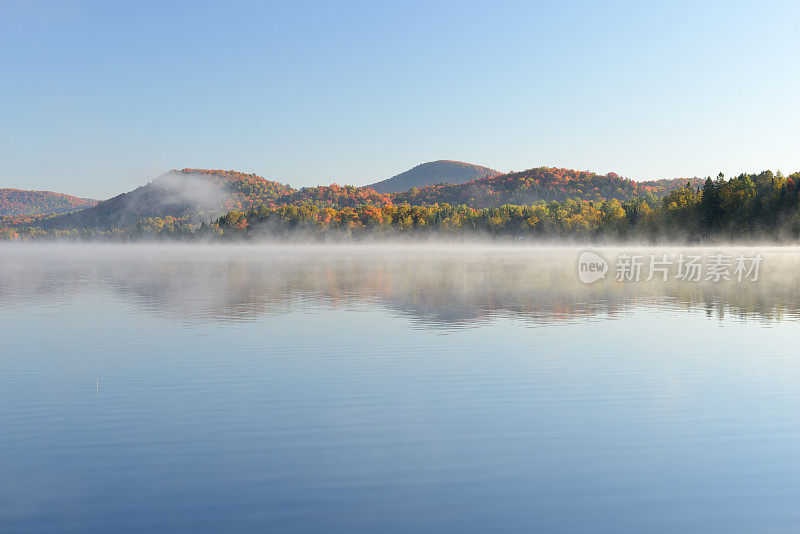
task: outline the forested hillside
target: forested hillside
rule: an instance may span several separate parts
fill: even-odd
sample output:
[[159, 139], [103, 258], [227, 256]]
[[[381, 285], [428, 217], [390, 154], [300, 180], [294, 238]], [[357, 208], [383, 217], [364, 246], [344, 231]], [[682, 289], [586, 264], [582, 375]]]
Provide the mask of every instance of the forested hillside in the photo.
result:
[[767, 171], [757, 174], [743, 174], [727, 181], [721, 175], [715, 180], [675, 179], [634, 182], [612, 173], [604, 175], [565, 169], [540, 168], [484, 178], [463, 184], [430, 186], [387, 195], [365, 187], [331, 185], [296, 189], [249, 173], [192, 169], [170, 172], [137, 189], [78, 212], [62, 215], [0, 216], [0, 239], [105, 237], [117, 239], [159, 238], [198, 239], [236, 239], [263, 236], [335, 236], [472, 233], [535, 239], [543, 237], [593, 239], [674, 239], [679, 240], [732, 239], [756, 236], [796, 240], [800, 235], [800, 172], [787, 176]]
[[650, 194], [621, 202], [617, 199], [587, 200], [568, 198], [563, 200], [539, 201], [526, 205], [509, 205], [481, 208], [446, 203], [422, 205], [400, 204], [379, 206], [365, 205], [337, 209], [310, 204], [270, 207], [263, 205], [246, 212], [230, 212], [218, 220], [219, 234], [233, 238], [300, 235], [307, 237], [401, 235], [474, 235], [514, 237], [519, 239], [640, 240], [674, 242], [749, 239], [796, 240], [800, 235], [800, 172], [787, 176], [767, 171], [757, 174], [742, 174], [730, 180], [708, 178], [700, 189], [690, 182], [660, 198]]
[[47, 191], [38, 191], [14, 189], [0, 189], [0, 216], [30, 216], [66, 213], [94, 206], [99, 202], [92, 199], [80, 198], [65, 194]]
[[320, 206], [345, 207], [352, 207], [364, 204], [377, 205], [387, 205], [392, 203], [392, 195], [379, 193], [370, 188], [350, 186], [340, 186], [336, 184], [327, 186], [307, 187], [277, 198], [272, 205], [298, 205], [306, 203], [310, 203]]
[[266, 203], [270, 206], [313, 204], [319, 207], [330, 207], [341, 208], [368, 205], [382, 206], [406, 203], [414, 205], [426, 205], [446, 203], [453, 205], [465, 205], [476, 208], [494, 207], [506, 204], [525, 205], [540, 201], [575, 199], [590, 200], [616, 199], [621, 201], [650, 194], [660, 197], [688, 182], [694, 186], [702, 184], [700, 179], [666, 179], [644, 182], [635, 182], [612, 173], [604, 175], [564, 169], [537, 168], [515, 173], [493, 175], [465, 183], [433, 185], [398, 193], [379, 193], [368, 187], [340, 186], [336, 184], [300, 189]]
[[446, 160], [439, 160], [421, 164], [409, 170], [388, 179], [367, 186], [380, 193], [390, 193], [403, 192], [415, 187], [423, 187], [428, 185], [445, 184], [459, 184], [485, 177], [495, 176], [502, 173], [490, 168], [458, 161]]
[[41, 221], [40, 226], [45, 229], [79, 229], [88, 228], [99, 229], [124, 228], [132, 225], [141, 219], [151, 217], [188, 217], [197, 219], [210, 218], [230, 210], [248, 209], [253, 206], [272, 201], [280, 196], [294, 191], [290, 186], [267, 180], [259, 176], [232, 171], [193, 169], [187, 169], [170, 172], [137, 189], [102, 202], [86, 210]]
[[[523, 171], [484, 178], [458, 185], [437, 185], [424, 187], [393, 195], [394, 203], [407, 202], [414, 205], [445, 203], [456, 205], [464, 204], [476, 208], [492, 207], [507, 204], [524, 205], [539, 201], [563, 201], [570, 198], [586, 200], [616, 199], [621, 201], [649, 194], [663, 196], [676, 187], [688, 181], [683, 179], [638, 182], [620, 177], [613, 173], [602, 175], [584, 171], [541, 167]], [[695, 186], [701, 183], [697, 178], [690, 181]]]

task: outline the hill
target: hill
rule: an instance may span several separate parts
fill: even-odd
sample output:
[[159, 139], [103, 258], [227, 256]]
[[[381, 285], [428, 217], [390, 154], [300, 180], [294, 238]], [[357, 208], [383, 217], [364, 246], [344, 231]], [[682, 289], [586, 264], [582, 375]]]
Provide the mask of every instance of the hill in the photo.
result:
[[385, 180], [367, 186], [380, 193], [391, 193], [404, 192], [413, 188], [439, 184], [461, 184], [481, 178], [497, 176], [500, 172], [490, 168], [462, 162], [447, 160], [439, 160], [418, 165], [409, 170]]
[[378, 206], [391, 205], [392, 201], [391, 194], [379, 193], [368, 187], [340, 186], [334, 183], [328, 186], [306, 187], [283, 196], [275, 200], [274, 205], [290, 205], [313, 204], [320, 207], [353, 207], [366, 204]]
[[38, 191], [14, 189], [0, 189], [0, 216], [17, 217], [23, 216], [30, 217], [39, 215], [62, 214], [95, 206], [99, 202], [93, 199], [81, 198], [65, 194], [48, 191]]
[[190, 217], [204, 220], [231, 210], [244, 210], [256, 205], [270, 202], [294, 191], [291, 187], [256, 175], [231, 171], [196, 169], [186, 169], [168, 172], [144, 186], [99, 203], [95, 206], [82, 211], [44, 220], [38, 225], [45, 229], [93, 228], [103, 229], [124, 228], [143, 218], [154, 217]]
[[622, 201], [651, 194], [657, 197], [662, 197], [689, 182], [695, 187], [701, 185], [701, 179], [666, 179], [638, 182], [620, 177], [614, 173], [603, 175], [582, 171], [541, 167], [520, 172], [488, 176], [461, 184], [438, 184], [396, 193], [377, 193], [370, 186], [361, 187], [332, 185], [303, 188], [278, 198], [269, 203], [270, 206], [312, 204], [318, 207], [346, 208], [362, 205], [384, 206], [405, 203], [416, 205], [425, 205], [447, 203], [453, 205], [465, 204], [477, 208], [494, 207], [506, 204], [525, 205], [540, 201], [563, 201], [569, 198], [584, 200], [616, 199]]
[[[675, 179], [640, 182], [622, 178], [614, 173], [601, 175], [585, 171], [542, 167], [484, 178], [461, 184], [432, 185], [392, 195], [394, 203], [408, 202], [413, 205], [444, 203], [455, 205], [465, 204], [477, 208], [493, 207], [507, 204], [524, 205], [539, 201], [563, 201], [569, 198], [589, 200], [616, 199], [622, 201], [649, 194], [664, 196], [672, 190], [686, 183], [686, 179]], [[701, 182], [697, 179], [690, 179], [694, 187]]]
[[[0, 227], [21, 227], [34, 226], [44, 230], [92, 229], [97, 230], [128, 229], [146, 223], [148, 219], [171, 220], [170, 224], [195, 225], [231, 211], [242, 212], [256, 206], [272, 209], [284, 206], [345, 209], [363, 206], [388, 207], [409, 204], [419, 206], [437, 204], [464, 205], [474, 208], [491, 208], [506, 204], [527, 205], [540, 201], [591, 200], [616, 199], [622, 201], [650, 195], [660, 197], [685, 184], [688, 180], [676, 179], [636, 182], [611, 173], [603, 175], [584, 171], [541, 167], [520, 172], [487, 176], [461, 184], [430, 185], [397, 193], [380, 193], [369, 187], [340, 186], [336, 184], [297, 189], [259, 176], [232, 171], [193, 169], [172, 170], [144, 186], [76, 212], [58, 215], [36, 214], [32, 215], [0, 216]], [[699, 180], [691, 179], [692, 187], [698, 187]]]

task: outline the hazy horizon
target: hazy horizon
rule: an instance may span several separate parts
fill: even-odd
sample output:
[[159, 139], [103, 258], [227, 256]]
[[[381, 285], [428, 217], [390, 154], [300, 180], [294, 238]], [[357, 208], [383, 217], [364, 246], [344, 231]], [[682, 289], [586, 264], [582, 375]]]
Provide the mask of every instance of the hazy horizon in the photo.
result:
[[[35, 187], [26, 188], [0, 184], [0, 189], [4, 188], [37, 191], [46, 191], [70, 195], [82, 198], [104, 201], [137, 188], [172, 172], [184, 169], [201, 169], [200, 167], [190, 166], [183, 166], [172, 169], [167, 169], [155, 176], [143, 177], [141, 182], [132, 186], [128, 189], [115, 192], [108, 196], [86, 195], [76, 194], [67, 190], [44, 189]], [[315, 183], [306, 185], [296, 185], [290, 182], [253, 171], [238, 169], [222, 169], [216, 168], [207, 170], [235, 171], [247, 174], [256, 174], [266, 179], [288, 185], [298, 190], [305, 187], [324, 186], [336, 183], [341, 186], [350, 185], [361, 187], [367, 186], [380, 181], [392, 178], [419, 165], [431, 162], [421, 162], [406, 169], [386, 177], [367, 184], [357, 184], [346, 182], [335, 182], [337, 181]], [[610, 171], [602, 173], [591, 169], [576, 169], [569, 167], [540, 165], [517, 169], [505, 170], [492, 168], [504, 174], [518, 172], [540, 167], [561, 168], [595, 173], [599, 175], [603, 175], [616, 172]], [[716, 173], [702, 176], [697, 175], [689, 176], [669, 176], [642, 178], [636, 178], [620, 175], [623, 178], [630, 179], [637, 182], [651, 181], [663, 179], [696, 178], [716, 177]], [[756, 172], [771, 171], [775, 172], [779, 171], [786, 175], [797, 171], [791, 170], [766, 168]], [[748, 171], [742, 171], [725, 177], [737, 176]], [[461, 162], [476, 165], [481, 165], [480, 163], [465, 161]], [[458, 161], [450, 159], [446, 161]], [[441, 158], [437, 161], [446, 160]]]

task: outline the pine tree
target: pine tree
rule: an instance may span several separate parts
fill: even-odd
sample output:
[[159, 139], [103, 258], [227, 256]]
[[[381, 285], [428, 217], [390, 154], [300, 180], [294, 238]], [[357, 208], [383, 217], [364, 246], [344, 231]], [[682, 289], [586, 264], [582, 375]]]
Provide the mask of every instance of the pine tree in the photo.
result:
[[718, 228], [721, 211], [721, 200], [717, 184], [709, 177], [706, 181], [703, 187], [700, 205], [702, 228], [705, 234], [709, 234]]

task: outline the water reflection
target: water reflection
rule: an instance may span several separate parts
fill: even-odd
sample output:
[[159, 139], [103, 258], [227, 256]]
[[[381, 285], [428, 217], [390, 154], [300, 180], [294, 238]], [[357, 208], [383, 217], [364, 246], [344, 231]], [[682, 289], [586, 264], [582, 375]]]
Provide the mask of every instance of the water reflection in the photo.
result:
[[[483, 324], [497, 317], [511, 317], [533, 325], [592, 319], [612, 319], [640, 307], [670, 308], [677, 310], [705, 310], [706, 315], [772, 322], [798, 319], [800, 308], [800, 250], [792, 248], [757, 249], [764, 257], [758, 282], [617, 282], [612, 275], [589, 286], [578, 281], [576, 264], [581, 248], [430, 247], [328, 247], [276, 246], [251, 247], [129, 246], [8, 246], [0, 249], [0, 304], [17, 308], [39, 302], [49, 303], [109, 291], [139, 309], [185, 323], [253, 320], [265, 314], [278, 314], [312, 305], [326, 309], [378, 307], [411, 319], [416, 326], [427, 328], [461, 328]], [[605, 249], [605, 257], [613, 257], [617, 251]], [[717, 251], [692, 249], [693, 254]], [[647, 254], [653, 251], [644, 249], [636, 253]]]

